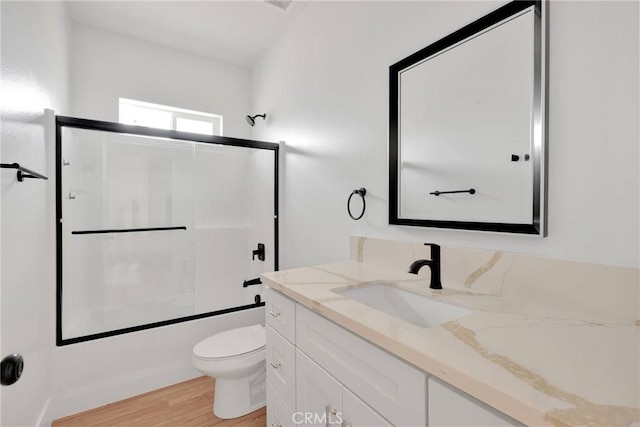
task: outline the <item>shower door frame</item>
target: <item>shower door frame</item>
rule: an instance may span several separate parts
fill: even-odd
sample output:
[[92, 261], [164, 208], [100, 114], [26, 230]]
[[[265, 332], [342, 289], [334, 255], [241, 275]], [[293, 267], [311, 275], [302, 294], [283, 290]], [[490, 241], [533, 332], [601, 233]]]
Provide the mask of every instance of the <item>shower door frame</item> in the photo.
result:
[[62, 282], [63, 278], [62, 263], [62, 221], [62, 127], [72, 128], [132, 135], [153, 137], [176, 140], [274, 151], [274, 271], [279, 269], [279, 236], [278, 219], [279, 197], [278, 193], [279, 181], [279, 144], [268, 142], [220, 136], [197, 134], [172, 130], [168, 130], [64, 116], [55, 116], [56, 136], [55, 160], [56, 164], [56, 346], [62, 346], [159, 327], [265, 306], [265, 302], [257, 298], [255, 303], [156, 322], [66, 339], [62, 338]]

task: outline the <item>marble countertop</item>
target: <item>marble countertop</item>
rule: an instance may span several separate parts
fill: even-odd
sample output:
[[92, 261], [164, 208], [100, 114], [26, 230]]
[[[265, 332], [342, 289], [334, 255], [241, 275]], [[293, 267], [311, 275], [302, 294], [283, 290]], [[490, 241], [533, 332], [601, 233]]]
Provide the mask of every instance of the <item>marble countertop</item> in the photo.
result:
[[[488, 404], [527, 425], [581, 426], [640, 425], [640, 324], [637, 313], [622, 313], [615, 308], [595, 311], [568, 303], [566, 297], [558, 302], [511, 298], [443, 283], [444, 291], [430, 291], [426, 280], [410, 274], [398, 272], [359, 262], [346, 262], [263, 274], [262, 279], [267, 285], [406, 361]], [[332, 291], [377, 280], [389, 281], [396, 286], [461, 306], [474, 312], [470, 315], [430, 328], [419, 327], [359, 303]]]

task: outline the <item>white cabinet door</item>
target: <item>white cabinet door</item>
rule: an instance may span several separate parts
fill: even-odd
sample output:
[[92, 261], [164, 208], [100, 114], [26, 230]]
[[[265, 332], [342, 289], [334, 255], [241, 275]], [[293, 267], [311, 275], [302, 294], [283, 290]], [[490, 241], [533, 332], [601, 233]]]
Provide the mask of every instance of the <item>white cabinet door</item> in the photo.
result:
[[343, 410], [342, 417], [344, 420], [343, 426], [348, 427], [387, 427], [393, 425], [386, 420], [350, 391], [343, 387]]
[[267, 427], [287, 427], [296, 425], [293, 421], [293, 417], [294, 411], [286, 403], [269, 382], [267, 382], [267, 395], [266, 399], [267, 413]]
[[327, 319], [298, 304], [296, 308], [296, 345], [345, 386], [370, 405], [392, 423], [401, 426], [426, 426], [426, 376], [423, 372]]
[[331, 425], [342, 425], [342, 385], [317, 364], [300, 351], [296, 349], [296, 400], [297, 404], [294, 422], [309, 426], [318, 426], [327, 427]]
[[428, 426], [433, 427], [475, 426], [480, 427], [524, 426], [523, 424], [461, 391], [432, 377], [428, 377]]

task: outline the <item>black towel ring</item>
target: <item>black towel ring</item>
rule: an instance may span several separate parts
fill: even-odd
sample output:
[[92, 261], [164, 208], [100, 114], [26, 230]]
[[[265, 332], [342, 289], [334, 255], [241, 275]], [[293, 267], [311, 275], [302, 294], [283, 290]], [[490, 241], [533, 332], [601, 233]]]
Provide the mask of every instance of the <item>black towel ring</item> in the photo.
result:
[[[350, 217], [354, 220], [358, 220], [362, 218], [365, 212], [366, 208], [366, 204], [365, 200], [366, 190], [365, 188], [362, 188], [354, 190], [353, 191], [350, 195], [347, 202], [347, 210]], [[362, 201], [363, 205], [361, 214], [357, 217], [353, 217], [355, 216], [351, 213], [350, 207], [350, 203], [352, 198], [355, 194], [359, 195], [362, 199]]]

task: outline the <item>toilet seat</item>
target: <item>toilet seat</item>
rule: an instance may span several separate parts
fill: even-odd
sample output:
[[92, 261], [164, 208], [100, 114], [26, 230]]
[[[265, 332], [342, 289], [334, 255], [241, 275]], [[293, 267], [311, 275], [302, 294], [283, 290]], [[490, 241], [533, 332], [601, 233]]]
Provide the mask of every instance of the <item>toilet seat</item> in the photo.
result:
[[248, 327], [244, 327], [222, 332], [205, 339], [197, 344], [193, 349], [193, 356], [201, 360], [220, 360], [247, 356], [264, 350], [266, 343], [266, 335], [264, 326], [260, 325], [253, 325]]

